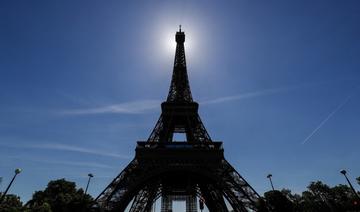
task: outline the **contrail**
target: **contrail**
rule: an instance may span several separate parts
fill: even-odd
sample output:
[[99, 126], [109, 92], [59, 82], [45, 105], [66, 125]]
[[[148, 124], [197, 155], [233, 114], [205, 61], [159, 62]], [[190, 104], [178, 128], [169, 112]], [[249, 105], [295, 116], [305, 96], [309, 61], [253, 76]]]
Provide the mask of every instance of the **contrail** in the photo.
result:
[[352, 96], [351, 94], [350, 96], [349, 96], [340, 104], [320, 123], [307, 137], [303, 140], [302, 144], [305, 144], [308, 140], [312, 138], [312, 137], [330, 118], [336, 114], [334, 113], [336, 113], [349, 101]]
[[268, 89], [251, 92], [239, 94], [231, 96], [220, 97], [215, 99], [203, 101], [202, 101], [199, 103], [203, 105], [212, 104], [222, 103], [224, 102], [233, 101], [242, 99], [251, 98], [255, 97], [262, 96], [284, 92], [295, 88], [291, 87], [288, 87], [286, 88], [280, 88]]

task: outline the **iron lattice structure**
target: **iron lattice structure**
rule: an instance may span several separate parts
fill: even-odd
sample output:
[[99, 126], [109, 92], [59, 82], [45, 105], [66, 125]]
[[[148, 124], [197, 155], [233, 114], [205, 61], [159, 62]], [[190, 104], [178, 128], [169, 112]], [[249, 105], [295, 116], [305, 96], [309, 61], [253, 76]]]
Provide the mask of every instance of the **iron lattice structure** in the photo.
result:
[[[198, 103], [194, 102], [191, 93], [187, 72], [184, 46], [185, 34], [180, 29], [175, 35], [177, 44], [173, 72], [169, 93], [166, 101], [161, 104], [162, 113], [147, 141], [137, 141], [136, 153], [135, 157], [125, 169], [114, 179], [96, 199], [97, 207], [102, 211], [121, 212], [130, 207], [129, 212], [149, 212], [157, 199], [161, 197], [161, 212], [167, 212], [172, 210], [172, 201], [186, 201], [186, 212], [197, 212], [197, 197], [205, 200], [205, 204], [211, 212], [221, 212], [229, 211], [228, 204], [235, 211], [258, 211], [256, 205], [262, 200], [256, 192], [245, 180], [225, 159], [221, 142], [212, 141], [203, 124], [198, 114]], [[173, 141], [174, 133], [185, 133], [186, 141]]]

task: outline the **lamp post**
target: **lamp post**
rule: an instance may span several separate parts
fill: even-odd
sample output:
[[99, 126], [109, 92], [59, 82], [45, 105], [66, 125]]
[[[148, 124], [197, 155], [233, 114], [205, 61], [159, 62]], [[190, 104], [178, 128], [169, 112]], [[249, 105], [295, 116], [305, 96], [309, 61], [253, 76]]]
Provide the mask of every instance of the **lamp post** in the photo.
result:
[[267, 177], [269, 179], [273, 192], [275, 190], [273, 185], [271, 177], [272, 177], [272, 174], [268, 174]]
[[15, 173], [11, 181], [6, 189], [0, 199], [0, 204], [3, 202], [7, 193], [15, 179], [17, 175], [21, 173], [22, 170], [20, 168], [16, 168], [18, 169], [15, 169]]
[[344, 170], [340, 170], [340, 173], [343, 174], [347, 181], [351, 189], [359, 201], [360, 201], [360, 198], [358, 194], [355, 190], [348, 178], [346, 174], [347, 172], [347, 171], [343, 169]]
[[94, 177], [93, 174], [89, 173], [88, 176], [89, 177], [88, 180], [87, 185], [85, 191], [85, 193], [84, 193], [86, 196], [87, 192], [91, 178]]

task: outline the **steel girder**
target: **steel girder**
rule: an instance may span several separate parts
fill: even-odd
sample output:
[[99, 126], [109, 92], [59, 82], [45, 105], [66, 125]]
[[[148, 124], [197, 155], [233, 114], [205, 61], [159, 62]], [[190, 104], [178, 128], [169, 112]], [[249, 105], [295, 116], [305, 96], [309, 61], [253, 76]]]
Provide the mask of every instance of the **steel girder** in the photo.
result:
[[215, 187], [214, 185], [204, 184], [200, 184], [199, 186], [201, 193], [202, 197], [205, 201], [205, 203], [210, 212], [228, 212], [228, 210], [223, 197], [222, 191], [216, 188]]
[[[236, 171], [225, 159], [221, 160], [218, 165], [214, 166], [213, 164], [209, 166], [205, 163], [197, 162], [191, 165], [191, 161], [165, 161], [161, 162], [157, 160], [151, 161], [147, 161], [142, 164], [135, 158], [124, 170], [99, 196], [96, 200], [101, 208], [105, 211], [124, 211], [132, 199], [134, 199], [131, 211], [147, 211], [155, 200], [162, 189], [162, 179], [167, 178], [167, 173], [189, 173], [188, 176], [194, 176], [192, 184], [198, 185], [200, 193], [206, 199], [206, 204], [211, 211], [227, 211], [224, 202], [224, 197], [228, 200], [234, 211], [240, 212], [247, 211], [256, 211], [256, 205], [260, 197], [248, 183]], [[173, 179], [175, 183], [179, 179]], [[165, 182], [171, 183], [169, 179]]]
[[193, 114], [187, 113], [189, 114], [182, 115], [181, 126], [180, 121], [178, 117], [173, 117], [177, 114], [172, 114], [164, 119], [164, 114], [161, 115], [154, 128], [149, 138], [148, 137], [148, 142], [172, 142], [173, 134], [177, 132], [183, 132], [186, 134], [187, 140], [192, 142], [207, 143], [212, 141], [207, 131], [202, 122], [200, 117], [197, 113]]
[[129, 211], [130, 212], [151, 212], [152, 206], [156, 198], [159, 191], [160, 186], [158, 183], [154, 183], [146, 186], [142, 189], [140, 191], [135, 197], [133, 201], [132, 205]]

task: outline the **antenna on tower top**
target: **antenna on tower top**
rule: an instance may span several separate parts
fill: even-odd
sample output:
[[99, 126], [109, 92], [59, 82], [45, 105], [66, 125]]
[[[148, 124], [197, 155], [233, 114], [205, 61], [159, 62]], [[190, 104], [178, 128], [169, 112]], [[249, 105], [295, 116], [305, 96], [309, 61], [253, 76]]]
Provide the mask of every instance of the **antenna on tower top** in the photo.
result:
[[179, 25], [179, 32], [181, 32], [181, 25]]

